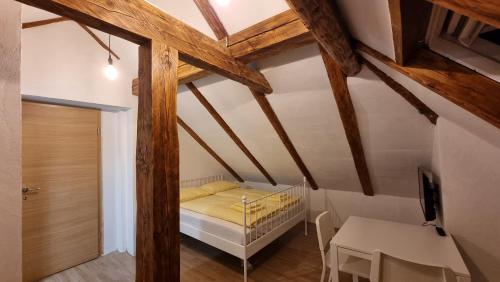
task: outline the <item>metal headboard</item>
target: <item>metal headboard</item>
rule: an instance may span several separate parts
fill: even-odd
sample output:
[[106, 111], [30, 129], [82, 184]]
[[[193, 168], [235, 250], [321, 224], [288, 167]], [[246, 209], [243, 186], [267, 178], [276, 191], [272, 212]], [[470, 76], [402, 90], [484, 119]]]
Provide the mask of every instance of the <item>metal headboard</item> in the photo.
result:
[[212, 182], [216, 181], [220, 181], [224, 180], [224, 176], [222, 175], [216, 175], [214, 176], [210, 176], [201, 178], [193, 179], [181, 180], [180, 183], [180, 188], [192, 187], [196, 187]]

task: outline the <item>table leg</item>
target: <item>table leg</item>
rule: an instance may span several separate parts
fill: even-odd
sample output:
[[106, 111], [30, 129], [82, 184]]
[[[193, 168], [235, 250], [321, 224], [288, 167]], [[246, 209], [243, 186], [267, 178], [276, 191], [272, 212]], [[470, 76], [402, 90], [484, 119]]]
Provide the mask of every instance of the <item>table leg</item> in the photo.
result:
[[330, 251], [331, 257], [331, 268], [330, 275], [332, 279], [332, 282], [339, 282], [339, 273], [338, 254], [338, 249], [336, 245], [332, 244], [331, 247], [331, 253]]

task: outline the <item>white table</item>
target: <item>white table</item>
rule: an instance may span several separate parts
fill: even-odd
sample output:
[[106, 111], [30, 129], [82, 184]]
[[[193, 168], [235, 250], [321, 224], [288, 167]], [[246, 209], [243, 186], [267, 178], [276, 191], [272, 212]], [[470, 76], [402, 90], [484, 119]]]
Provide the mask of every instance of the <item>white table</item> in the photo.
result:
[[459, 282], [470, 282], [470, 274], [451, 236], [442, 237], [437, 234], [433, 226], [423, 226], [350, 216], [331, 241], [331, 252], [332, 271], [333, 282], [338, 282], [338, 253], [342, 252], [350, 255], [371, 260], [372, 253], [377, 250], [395, 257], [417, 263], [426, 265], [443, 266], [449, 267], [456, 275]]

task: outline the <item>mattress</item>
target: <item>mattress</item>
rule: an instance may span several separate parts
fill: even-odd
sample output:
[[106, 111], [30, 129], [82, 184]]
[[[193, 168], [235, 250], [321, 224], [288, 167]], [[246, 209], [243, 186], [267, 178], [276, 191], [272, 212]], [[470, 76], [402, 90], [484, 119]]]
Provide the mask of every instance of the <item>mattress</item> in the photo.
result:
[[[180, 211], [180, 220], [181, 224], [186, 224], [196, 229], [205, 231], [214, 235], [225, 239], [234, 243], [242, 245], [244, 241], [244, 232], [242, 226], [234, 223], [213, 217], [205, 215], [185, 209], [181, 208]], [[182, 231], [182, 225], [181, 227], [181, 233]]]

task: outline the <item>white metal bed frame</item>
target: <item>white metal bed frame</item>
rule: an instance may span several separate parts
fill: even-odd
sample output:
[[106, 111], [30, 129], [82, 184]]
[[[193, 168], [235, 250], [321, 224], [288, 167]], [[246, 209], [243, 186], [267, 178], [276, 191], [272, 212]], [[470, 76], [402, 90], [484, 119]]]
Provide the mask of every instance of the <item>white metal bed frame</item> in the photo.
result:
[[[281, 200], [277, 210], [270, 215], [258, 218], [254, 226], [250, 227], [246, 224], [243, 224], [242, 228], [244, 236], [244, 244], [239, 244], [197, 228], [187, 223], [180, 222], [180, 231], [184, 234], [196, 239], [221, 250], [235, 256], [243, 260], [244, 274], [244, 282], [247, 282], [249, 264], [248, 259], [256, 253], [278, 238], [301, 221], [304, 220], [305, 234], [307, 237], [307, 221], [308, 199], [308, 192], [305, 177], [303, 183], [278, 190], [270, 194], [256, 200], [248, 201], [247, 197], [243, 195], [242, 200], [244, 211], [242, 214], [243, 222], [246, 223], [248, 218], [252, 223], [253, 216], [258, 216], [258, 212], [247, 214], [246, 210], [259, 205], [265, 206], [272, 196], [284, 197], [287, 199], [294, 199], [283, 207]], [[216, 181], [224, 180], [223, 175], [217, 175], [208, 177], [181, 181], [180, 187], [194, 187]]]

